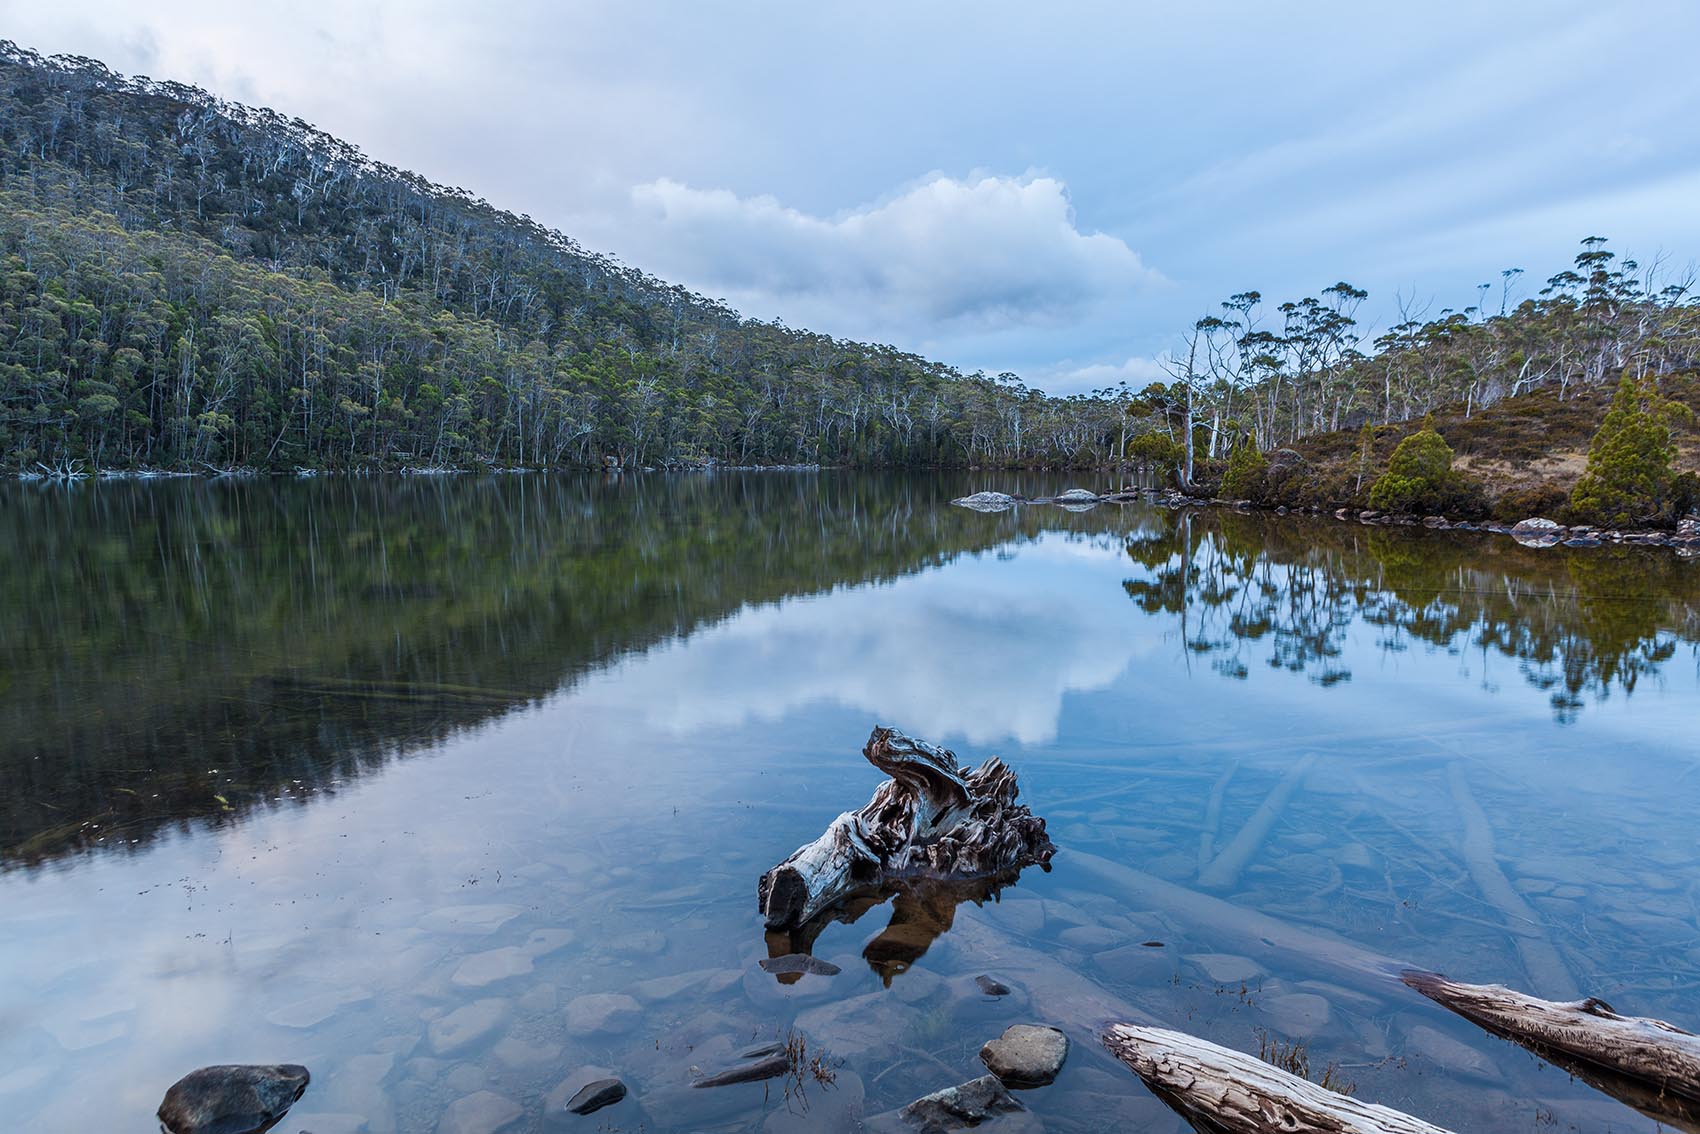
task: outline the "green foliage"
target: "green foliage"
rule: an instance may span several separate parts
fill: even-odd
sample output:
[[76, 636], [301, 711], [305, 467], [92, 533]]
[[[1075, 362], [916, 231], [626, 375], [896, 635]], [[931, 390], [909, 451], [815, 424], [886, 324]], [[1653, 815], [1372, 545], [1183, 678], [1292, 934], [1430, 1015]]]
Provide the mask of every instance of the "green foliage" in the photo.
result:
[[1687, 502], [1678, 499], [1691, 490], [1679, 485], [1671, 463], [1675, 454], [1671, 427], [1675, 421], [1693, 418], [1686, 408], [1661, 397], [1651, 380], [1635, 378], [1626, 371], [1621, 379], [1610, 408], [1590, 446], [1586, 470], [1570, 495], [1569, 519], [1609, 527], [1626, 527], [1673, 521]]
[[1177, 468], [1184, 457], [1183, 447], [1166, 433], [1152, 431], [1136, 435], [1128, 440], [1124, 454], [1127, 459], [1149, 469], [1163, 471], [1166, 481], [1173, 479]]
[[1481, 510], [1480, 487], [1452, 468], [1453, 451], [1433, 428], [1424, 428], [1402, 440], [1394, 450], [1387, 469], [1370, 489], [1369, 502], [1372, 508], [1387, 512], [1421, 514], [1474, 515]]
[[1252, 438], [1248, 436], [1243, 438], [1230, 454], [1222, 483], [1222, 493], [1232, 499], [1259, 500], [1263, 493], [1269, 463]]

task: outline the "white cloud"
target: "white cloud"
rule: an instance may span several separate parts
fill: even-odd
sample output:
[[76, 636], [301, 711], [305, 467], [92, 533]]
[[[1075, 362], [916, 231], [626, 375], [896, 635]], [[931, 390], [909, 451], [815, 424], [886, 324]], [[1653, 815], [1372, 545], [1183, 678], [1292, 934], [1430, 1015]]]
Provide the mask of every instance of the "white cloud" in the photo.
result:
[[881, 201], [826, 218], [787, 206], [771, 196], [742, 197], [725, 189], [699, 189], [666, 177], [635, 187], [632, 258], [659, 273], [732, 300], [748, 313], [800, 323], [819, 312], [833, 313], [818, 326], [848, 335], [895, 328], [980, 329], [1071, 323], [1162, 279], [1121, 238], [1078, 229], [1065, 183], [1049, 176], [979, 176], [963, 179], [934, 174]]
[[1136, 355], [1119, 362], [1101, 362], [1077, 365], [1067, 361], [1033, 375], [1032, 384], [1055, 394], [1064, 395], [1114, 387], [1124, 382], [1135, 391], [1153, 382], [1168, 380], [1169, 374], [1165, 367], [1165, 355], [1160, 353], [1156, 358]]

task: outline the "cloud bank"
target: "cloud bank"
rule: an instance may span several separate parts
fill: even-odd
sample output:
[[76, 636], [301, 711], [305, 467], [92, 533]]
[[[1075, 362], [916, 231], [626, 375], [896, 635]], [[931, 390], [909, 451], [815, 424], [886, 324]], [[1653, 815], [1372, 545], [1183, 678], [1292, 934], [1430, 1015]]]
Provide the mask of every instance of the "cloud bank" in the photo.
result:
[[766, 195], [743, 197], [725, 189], [700, 189], [666, 177], [638, 186], [632, 192], [636, 258], [663, 275], [729, 298], [752, 313], [800, 321], [799, 315], [826, 309], [865, 331], [925, 329], [942, 332], [1069, 324], [1163, 281], [1122, 239], [1104, 233], [1081, 231], [1063, 181], [1042, 175], [951, 177], [936, 173], [878, 202], [831, 216], [816, 216]]

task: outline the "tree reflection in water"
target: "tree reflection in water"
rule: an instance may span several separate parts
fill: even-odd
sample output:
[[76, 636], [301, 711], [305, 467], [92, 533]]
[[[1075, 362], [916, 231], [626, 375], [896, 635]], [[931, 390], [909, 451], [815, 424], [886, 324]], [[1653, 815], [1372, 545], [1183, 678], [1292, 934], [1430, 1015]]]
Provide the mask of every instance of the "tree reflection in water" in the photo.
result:
[[1377, 628], [1382, 652], [1399, 652], [1418, 642], [1455, 653], [1470, 649], [1514, 659], [1528, 684], [1547, 692], [1557, 721], [1572, 723], [1591, 697], [1626, 694], [1700, 639], [1700, 569], [1666, 552], [1623, 549], [1528, 549], [1496, 536], [1364, 527], [1323, 521], [1188, 510], [1166, 513], [1161, 525], [1129, 537], [1125, 553], [1145, 572], [1123, 584], [1141, 611], [1178, 618], [1187, 654], [1208, 658], [1214, 671], [1244, 679], [1256, 663], [1301, 674], [1324, 686], [1351, 680], [1351, 671], [1342, 661], [1348, 636], [1358, 624]]

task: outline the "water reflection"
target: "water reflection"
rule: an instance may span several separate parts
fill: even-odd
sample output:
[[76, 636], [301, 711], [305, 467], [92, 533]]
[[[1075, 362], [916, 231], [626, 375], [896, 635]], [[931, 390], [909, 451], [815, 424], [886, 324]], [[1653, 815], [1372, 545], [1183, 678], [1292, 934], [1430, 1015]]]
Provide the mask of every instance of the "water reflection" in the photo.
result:
[[934, 507], [930, 487], [889, 478], [773, 477], [619, 481], [521, 477], [492, 480], [405, 480], [91, 486], [70, 495], [7, 488], [0, 519], [0, 769], [0, 867], [36, 863], [75, 850], [137, 847], [192, 818], [214, 826], [343, 785], [396, 755], [424, 748], [543, 697], [585, 672], [753, 604], [906, 574], [1002, 537], [960, 511]]
[[[857, 895], [835, 905], [798, 927], [766, 930], [765, 943], [770, 958], [812, 954], [817, 940], [831, 924], [854, 924], [870, 912], [892, 903], [888, 924], [862, 947], [861, 957], [887, 988], [926, 954], [931, 945], [952, 928], [958, 907], [967, 902], [977, 906], [999, 898], [1005, 888], [1017, 883], [1021, 871], [1011, 871], [996, 877], [962, 881], [907, 880]], [[796, 972], [775, 973], [780, 984], [795, 984], [803, 974]]]
[[[1014, 1021], [1053, 1021], [1077, 1041], [1061, 1078], [1029, 1101], [1050, 1132], [1181, 1129], [1092, 1039], [1094, 1022], [1138, 1012], [1246, 1051], [1261, 1029], [1344, 1067], [1365, 1097], [1465, 1129], [1654, 1129], [1652, 1122], [1341, 957], [1351, 950], [1540, 991], [1525, 944], [1538, 934], [1581, 990], [1690, 1027], [1700, 1018], [1696, 915], [1695, 576], [1663, 554], [1520, 549], [1498, 539], [1140, 508], [974, 514], [941, 503], [988, 483], [826, 475], [815, 477], [112, 486], [0, 494], [0, 816], [12, 869], [0, 882], [0, 1106], [21, 1129], [147, 1131], [163, 1088], [193, 1066], [242, 1059], [302, 1061], [315, 1073], [291, 1130], [435, 1130], [469, 1101], [510, 1100], [532, 1130], [579, 1072], [618, 1073], [632, 1094], [597, 1120], [655, 1131], [837, 1131], [979, 1071], [978, 1046]], [[869, 793], [877, 776], [855, 752], [872, 717], [900, 724], [976, 759], [1005, 757], [1061, 849], [1054, 868], [990, 895], [907, 891], [819, 929], [806, 948], [841, 972], [776, 983], [750, 881]], [[697, 1091], [693, 1079], [792, 1028], [839, 1061], [837, 1082], [798, 1117], [751, 1084]], [[122, 820], [132, 854], [80, 854]], [[1463, 782], [1491, 838], [1470, 840], [1455, 784]], [[974, 987], [980, 973], [1011, 989], [994, 1000]], [[1239, 846], [1220, 884], [1205, 869]], [[1554, 721], [1555, 692], [1580, 702]]]
[[1160, 527], [1129, 538], [1126, 555], [1144, 571], [1123, 585], [1142, 612], [1176, 618], [1185, 649], [1228, 678], [1244, 679], [1256, 664], [1306, 675], [1322, 687], [1352, 680], [1352, 665], [1344, 657], [1349, 636], [1361, 627], [1375, 628], [1380, 653], [1397, 653], [1419, 643], [1457, 654], [1467, 650], [1513, 659], [1523, 680], [1548, 696], [1556, 720], [1573, 722], [1590, 698], [1627, 695], [1700, 639], [1700, 570], [1677, 557], [1620, 549], [1528, 549], [1493, 536], [1361, 527], [1330, 522], [1218, 512], [1167, 512]]

